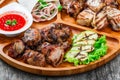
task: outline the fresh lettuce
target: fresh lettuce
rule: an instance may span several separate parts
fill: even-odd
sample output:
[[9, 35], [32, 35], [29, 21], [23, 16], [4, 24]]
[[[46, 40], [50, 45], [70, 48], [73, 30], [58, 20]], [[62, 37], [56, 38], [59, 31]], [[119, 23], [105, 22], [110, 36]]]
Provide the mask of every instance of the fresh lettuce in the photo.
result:
[[[98, 41], [97, 39], [94, 45], [94, 50], [93, 51], [88, 53], [88, 56], [86, 60], [85, 61], [81, 61], [75, 58], [76, 57], [71, 57], [75, 55], [73, 54], [76, 54], [77, 51], [71, 51], [71, 50], [66, 53], [65, 57], [65, 61], [72, 63], [74, 63], [75, 67], [76, 66], [80, 64], [89, 64], [89, 63], [97, 60], [101, 58], [100, 57], [104, 56], [107, 52], [108, 47], [107, 44], [106, 40], [106, 36], [100, 36], [102, 37], [98, 38]], [[76, 34], [73, 38], [75, 39], [77, 37]]]
[[88, 55], [88, 59], [82, 62], [79, 63], [81, 64], [89, 64], [89, 63], [97, 60], [101, 58], [100, 57], [104, 56], [107, 52], [108, 47], [106, 43], [106, 37], [104, 36], [102, 36], [95, 42], [94, 47], [95, 48], [94, 51], [90, 52]]

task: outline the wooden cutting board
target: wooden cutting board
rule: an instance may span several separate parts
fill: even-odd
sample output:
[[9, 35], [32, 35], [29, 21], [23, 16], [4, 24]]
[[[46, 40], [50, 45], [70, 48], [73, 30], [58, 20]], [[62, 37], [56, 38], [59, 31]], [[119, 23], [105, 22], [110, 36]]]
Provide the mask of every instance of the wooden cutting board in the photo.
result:
[[[103, 57], [102, 57], [98, 60], [87, 65], [72, 66], [74, 65], [66, 62], [65, 64], [65, 62], [61, 64], [61, 65], [57, 67], [53, 67], [48, 65], [47, 67], [39, 67], [30, 65], [14, 59], [10, 57], [7, 55], [7, 51], [9, 47], [9, 43], [14, 40], [16, 39], [20, 39], [22, 37], [22, 33], [20, 36], [12, 38], [5, 37], [4, 35], [0, 35], [0, 58], [7, 63], [12, 66], [19, 69], [27, 72], [41, 75], [54, 76], [61, 76], [74, 74], [79, 73], [85, 72], [96, 68], [106, 63], [111, 60], [116, 56], [119, 54], [120, 46], [120, 32], [115, 32], [110, 29], [109, 26], [104, 29], [105, 30], [97, 31], [92, 29], [84, 26], [80, 26], [76, 24], [73, 18], [71, 18], [67, 15], [62, 13], [58, 13], [58, 14], [55, 18], [50, 21], [40, 23], [36, 23], [34, 22], [32, 26], [30, 27], [32, 27], [40, 29], [52, 23], [62, 23], [68, 25], [69, 25], [72, 30], [74, 34], [79, 33], [82, 31], [89, 30], [95, 31], [96, 32], [100, 35], [106, 35], [107, 39], [108, 50], [107, 54]], [[2, 7], [12, 2], [14, 2], [17, 0], [5, 0], [5, 2], [1, 5], [0, 6], [1, 7]]]

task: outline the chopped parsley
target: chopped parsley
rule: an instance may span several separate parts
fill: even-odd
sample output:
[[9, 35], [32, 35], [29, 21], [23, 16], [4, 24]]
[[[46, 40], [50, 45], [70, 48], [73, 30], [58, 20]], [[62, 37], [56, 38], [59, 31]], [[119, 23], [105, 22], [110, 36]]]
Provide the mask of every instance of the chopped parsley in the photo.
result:
[[7, 20], [5, 24], [11, 26], [15, 26], [17, 24], [17, 20], [13, 19], [14, 20]]

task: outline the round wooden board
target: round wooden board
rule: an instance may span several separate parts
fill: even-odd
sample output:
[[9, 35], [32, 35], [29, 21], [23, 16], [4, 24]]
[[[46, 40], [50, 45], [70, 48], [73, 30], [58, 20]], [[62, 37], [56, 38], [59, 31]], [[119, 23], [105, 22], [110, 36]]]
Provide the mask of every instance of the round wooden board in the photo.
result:
[[[108, 50], [107, 54], [103, 57], [102, 57], [98, 60], [87, 65], [85, 65], [73, 66], [73, 64], [67, 63], [62, 63], [60, 66], [56, 67], [49, 66], [45, 67], [40, 67], [34, 66], [27, 64], [24, 63], [16, 60], [12, 58], [7, 55], [7, 49], [9, 46], [9, 44], [12, 40], [19, 39], [21, 38], [22, 34], [20, 36], [13, 38], [8, 38], [2, 35], [0, 35], [0, 58], [7, 63], [12, 66], [16, 68], [27, 72], [41, 75], [54, 76], [61, 76], [74, 74], [79, 73], [85, 72], [96, 68], [106, 63], [111, 60], [116, 56], [118, 55], [120, 48], [120, 38], [119, 40], [120, 35], [118, 31], [118, 33], [111, 30], [112, 29], [107, 29], [107, 31], [98, 31], [94, 30], [92, 30], [96, 32], [100, 35], [106, 35], [107, 39]], [[69, 18], [63, 19], [64, 18], [62, 16], [63, 16], [68, 17], [64, 15], [64, 13], [61, 17], [61, 14], [60, 12], [53, 20], [47, 22], [39, 23], [32, 23], [34, 24], [30, 27], [32, 27], [40, 29], [50, 24], [55, 22], [56, 23], [64, 23], [62, 24], [68, 25], [70, 26], [73, 32], [74, 33], [78, 33], [85, 30], [91, 30], [93, 29], [91, 29], [89, 28], [77, 25], [72, 22], [74, 20]], [[3, 6], [10, 3], [12, 1], [6, 0], [6, 4], [1, 5]], [[68, 20], [69, 22], [66, 21]], [[16, 0], [13, 0], [14, 1]]]

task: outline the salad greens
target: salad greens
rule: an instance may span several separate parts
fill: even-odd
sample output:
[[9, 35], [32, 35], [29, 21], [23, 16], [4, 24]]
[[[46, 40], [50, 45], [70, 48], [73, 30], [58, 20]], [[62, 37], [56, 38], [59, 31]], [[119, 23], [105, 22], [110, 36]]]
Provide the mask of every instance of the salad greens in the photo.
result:
[[[97, 60], [101, 58], [100, 57], [104, 56], [107, 52], [108, 46], [107, 48], [106, 41], [106, 36], [104, 36], [104, 35], [99, 38], [95, 35], [98, 33], [95, 34], [94, 32], [92, 33], [92, 31], [86, 31], [84, 32], [83, 32], [77, 35], [74, 35], [73, 38], [72, 49], [71, 47], [70, 51], [67, 52], [65, 56], [65, 61], [72, 63], [74, 63], [75, 66], [82, 64], [89, 64], [89, 63]], [[95, 39], [96, 37], [96, 40], [91, 42], [93, 42], [92, 45], [93, 43], [92, 47], [93, 45], [93, 50], [86, 52], [88, 51], [83, 51], [79, 49], [78, 44], [77, 46], [73, 46], [75, 45], [73, 44], [80, 43], [80, 39], [84, 41], [83, 36], [85, 38], [84, 35], [83, 34], [85, 34], [85, 35], [89, 33], [89, 35], [93, 34], [94, 33], [94, 35], [92, 36], [88, 36], [90, 37], [86, 38], [87, 40], [88, 39], [94, 36]], [[76, 55], [80, 54], [78, 55], [80, 55], [78, 59], [76, 56]], [[79, 46], [81, 46], [84, 44], [79, 44]], [[90, 40], [86, 41], [89, 42], [89, 41]], [[82, 59], [83, 57], [85, 59]], [[80, 57], [81, 59], [79, 59]], [[87, 47], [88, 49], [88, 46]]]
[[102, 36], [95, 42], [94, 47], [95, 48], [94, 51], [90, 52], [88, 55], [88, 59], [82, 62], [79, 63], [81, 64], [89, 64], [89, 63], [97, 60], [101, 58], [100, 57], [104, 56], [107, 52], [108, 46], [106, 44], [106, 37], [104, 36]]
[[48, 6], [47, 2], [46, 2], [43, 0], [38, 0], [38, 1], [41, 5], [39, 7], [40, 9], [44, 9], [43, 8]]

